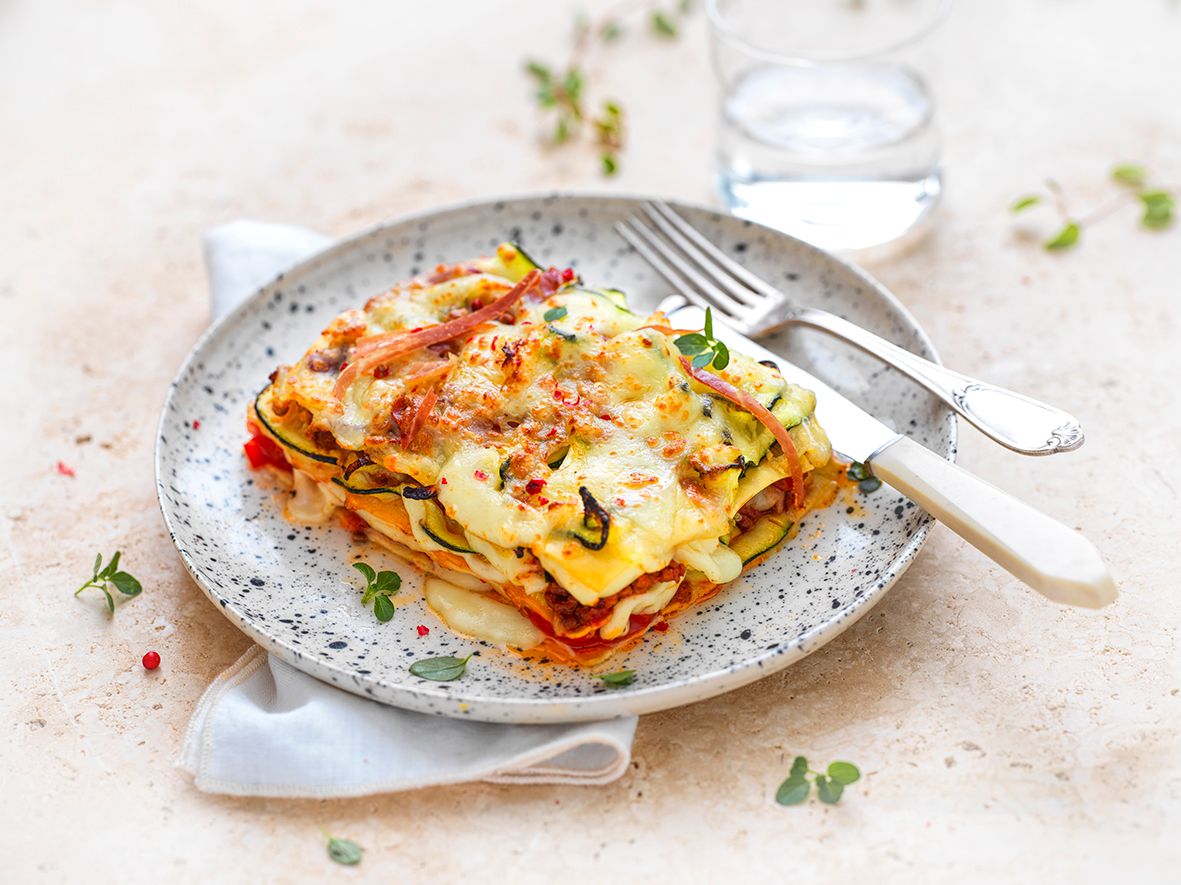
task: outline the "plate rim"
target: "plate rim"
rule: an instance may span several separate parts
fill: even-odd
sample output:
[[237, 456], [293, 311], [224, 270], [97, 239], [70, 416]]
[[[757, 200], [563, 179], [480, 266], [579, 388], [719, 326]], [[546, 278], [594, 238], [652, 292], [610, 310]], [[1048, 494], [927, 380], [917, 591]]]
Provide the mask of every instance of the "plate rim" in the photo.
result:
[[[166, 421], [181, 380], [211, 341], [287, 278], [304, 273], [388, 229], [440, 216], [502, 204], [528, 201], [557, 202], [568, 198], [606, 201], [634, 205], [655, 200], [739, 222], [792, 243], [826, 262], [835, 263], [897, 311], [937, 365], [943, 362], [927, 332], [908, 308], [885, 286], [852, 261], [761, 223], [729, 214], [723, 208], [690, 200], [626, 192], [603, 192], [586, 188], [522, 192], [462, 200], [392, 217], [335, 240], [269, 279], [214, 322], [196, 339], [168, 385], [157, 424], [153, 458], [157, 500], [170, 539], [190, 577], [219, 611], [250, 639], [285, 662], [324, 683], [397, 708], [441, 716], [493, 722], [558, 723], [601, 720], [666, 710], [715, 697], [776, 673], [822, 647], [854, 624], [880, 601], [909, 568], [927, 541], [935, 519], [924, 512], [916, 531], [895, 557], [887, 581], [864, 592], [854, 603], [811, 628], [717, 673], [691, 676], [674, 683], [568, 699], [551, 698], [479, 699], [477, 708], [441, 687], [403, 685], [368, 675], [363, 683], [346, 668], [310, 656], [261, 631], [230, 601], [221, 598], [202, 578], [188, 551], [180, 544], [164, 497], [162, 444]], [[950, 408], [942, 419], [948, 435], [947, 451], [938, 453], [954, 463], [958, 449], [958, 425]], [[378, 698], [363, 686], [367, 683], [399, 698]]]

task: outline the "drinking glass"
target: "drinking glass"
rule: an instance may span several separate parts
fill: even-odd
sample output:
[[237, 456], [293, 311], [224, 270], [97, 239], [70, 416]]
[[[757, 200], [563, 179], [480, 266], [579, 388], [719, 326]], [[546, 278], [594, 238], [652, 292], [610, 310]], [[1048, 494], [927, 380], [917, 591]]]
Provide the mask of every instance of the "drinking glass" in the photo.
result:
[[937, 205], [942, 187], [934, 101], [928, 83], [933, 32], [948, 13], [952, 0], [706, 0], [714, 63], [721, 87], [718, 188], [732, 213], [768, 224], [824, 248], [846, 252], [880, 246], [918, 228]]

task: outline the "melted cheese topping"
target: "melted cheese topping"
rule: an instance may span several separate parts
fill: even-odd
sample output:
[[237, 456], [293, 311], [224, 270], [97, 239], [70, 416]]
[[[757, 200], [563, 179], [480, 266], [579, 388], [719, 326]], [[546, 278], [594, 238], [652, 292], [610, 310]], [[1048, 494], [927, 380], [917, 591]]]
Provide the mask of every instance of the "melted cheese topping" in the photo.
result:
[[497, 600], [491, 595], [459, 587], [435, 577], [428, 577], [424, 583], [424, 595], [430, 608], [454, 631], [499, 645], [506, 645], [521, 649], [530, 649], [542, 642], [545, 636], [523, 615], [514, 608]]
[[[545, 589], [549, 575], [585, 607], [620, 592], [637, 578], [678, 561], [718, 582], [734, 578], [742, 562], [717, 540], [733, 532], [732, 517], [746, 500], [787, 474], [771, 433], [748, 413], [688, 378], [679, 366], [675, 334], [646, 326], [665, 324], [663, 316], [640, 317], [621, 307], [604, 292], [567, 284], [547, 296], [527, 296], [509, 317], [484, 325], [446, 347], [395, 357], [382, 372], [360, 376], [345, 390], [340, 408], [330, 398], [341, 360], [348, 361], [359, 336], [425, 328], [464, 314], [506, 292], [517, 279], [507, 270], [521, 259], [510, 247], [501, 247], [496, 258], [450, 268], [450, 279], [404, 284], [337, 318], [298, 365], [279, 370], [271, 398], [275, 403], [300, 405], [311, 414], [309, 432], [328, 433], [340, 449], [366, 453], [380, 469], [436, 489], [438, 503], [462, 531], [469, 553], [460, 554], [476, 576], [496, 584], [511, 583], [535, 594]], [[746, 356], [736, 352], [720, 377], [759, 398], [790, 431], [805, 471], [829, 461], [828, 440], [812, 416], [815, 396]], [[442, 549], [421, 527], [421, 501], [404, 501], [416, 547]], [[438, 398], [412, 439], [405, 438], [426, 389], [434, 385]], [[586, 510], [583, 489], [607, 512], [611, 523], [601, 550], [601, 522]], [[419, 386], [413, 375], [450, 359], [447, 377]], [[643, 613], [668, 590], [625, 598], [631, 612]]]

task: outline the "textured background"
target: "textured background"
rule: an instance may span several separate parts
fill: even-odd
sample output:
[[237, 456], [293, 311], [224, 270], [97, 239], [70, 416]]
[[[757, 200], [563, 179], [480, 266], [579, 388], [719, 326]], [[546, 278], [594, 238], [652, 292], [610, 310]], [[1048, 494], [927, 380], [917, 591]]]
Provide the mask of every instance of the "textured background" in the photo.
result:
[[[1107, 554], [1126, 595], [1100, 614], [1054, 608], [940, 529], [906, 577], [870, 616], [802, 664], [731, 695], [641, 721], [633, 771], [606, 789], [470, 786], [343, 802], [232, 800], [201, 795], [170, 765], [191, 708], [208, 682], [247, 645], [186, 577], [164, 531], [153, 493], [151, 453], [158, 408], [173, 372], [208, 319], [199, 237], [203, 229], [239, 215], [301, 222], [338, 236], [399, 213], [469, 197], [561, 187], [601, 187], [593, 155], [540, 148], [520, 59], [561, 55], [574, 6], [567, 3], [241, 3], [5, 2], [0, 4], [0, 414], [4, 414], [0, 468], [0, 635], [7, 665], [0, 682], [0, 857], [12, 881], [123, 880], [154, 873], [178, 881], [378, 875], [387, 880], [677, 878], [689, 881], [833, 878], [1080, 881], [1174, 875], [1181, 852], [1172, 833], [1181, 812], [1181, 665], [1176, 652], [1180, 478], [1176, 471], [1180, 232], [1139, 232], [1132, 209], [1093, 229], [1073, 254], [1047, 255], [1013, 226], [1006, 204], [1051, 174], [1086, 208], [1108, 197], [1107, 167], [1126, 158], [1181, 176], [1181, 10], [1176, 3], [1033, 0], [961, 3], [943, 34], [947, 52], [938, 80], [946, 141], [947, 200], [931, 234], [907, 253], [869, 265], [918, 315], [951, 365], [1067, 406], [1084, 421], [1089, 443], [1081, 452], [1044, 461], [1011, 456], [964, 430], [961, 463], [1088, 534]], [[613, 188], [709, 200], [715, 100], [700, 16], [681, 42], [665, 46], [639, 34], [599, 57], [593, 79], [630, 109], [632, 142]], [[858, 761], [866, 775], [837, 807], [778, 808], [771, 797], [795, 753]], [[72, 599], [96, 550], [119, 548], [147, 589], [110, 620], [96, 599]], [[336, 869], [325, 859], [320, 825], [369, 849], [359, 869]], [[150, 646], [164, 655], [161, 670], [146, 675], [138, 658]], [[54, 471], [58, 458], [78, 470], [73, 480]]]

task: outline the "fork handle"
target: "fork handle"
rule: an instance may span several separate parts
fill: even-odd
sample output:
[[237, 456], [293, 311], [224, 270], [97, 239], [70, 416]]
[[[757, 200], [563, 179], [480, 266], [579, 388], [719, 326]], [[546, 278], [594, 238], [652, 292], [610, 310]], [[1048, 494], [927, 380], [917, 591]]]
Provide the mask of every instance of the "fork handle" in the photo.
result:
[[1017, 452], [1029, 455], [1044, 455], [1073, 450], [1082, 445], [1085, 436], [1079, 422], [1067, 412], [1019, 393], [974, 379], [926, 360], [842, 318], [821, 310], [806, 308], [794, 312], [779, 325], [798, 324], [821, 330], [850, 343], [878, 358], [926, 388], [988, 437]]
[[1096, 547], [1082, 535], [943, 458], [908, 437], [901, 437], [867, 459], [876, 475], [907, 496], [995, 562], [1047, 598], [1063, 604], [1096, 609], [1116, 601], [1118, 588]]

